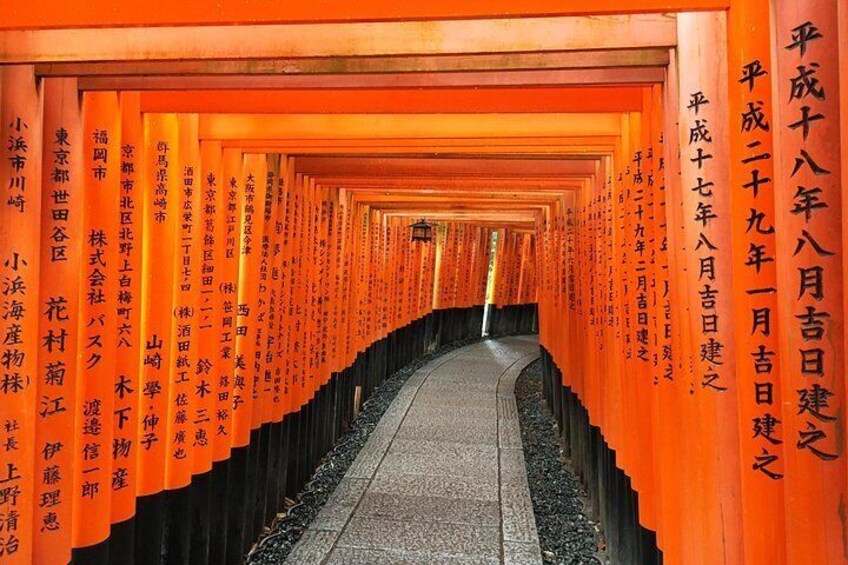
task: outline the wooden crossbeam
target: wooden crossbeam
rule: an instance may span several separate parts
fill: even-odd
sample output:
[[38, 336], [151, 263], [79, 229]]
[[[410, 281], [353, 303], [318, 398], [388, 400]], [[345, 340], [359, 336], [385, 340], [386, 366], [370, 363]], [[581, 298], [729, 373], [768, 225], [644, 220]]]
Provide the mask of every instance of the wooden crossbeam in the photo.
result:
[[308, 57], [462, 54], [665, 47], [674, 46], [677, 42], [675, 17], [661, 14], [525, 18], [519, 19], [501, 18], [497, 19], [348, 23], [134, 28], [52, 29], [28, 31], [0, 31], [0, 63], [47, 63], [54, 62], [233, 59]]
[[665, 67], [669, 61], [668, 49], [662, 48], [608, 50], [602, 49], [516, 53], [410, 56], [403, 55], [362, 57], [354, 56], [310, 58], [214, 59], [183, 61], [106, 61], [95, 63], [78, 62], [64, 63], [41, 63], [36, 66], [36, 76], [103, 77], [133, 76], [258, 75], [295, 75], [450, 72], [539, 70], [548, 69], [598, 69], [614, 67]]

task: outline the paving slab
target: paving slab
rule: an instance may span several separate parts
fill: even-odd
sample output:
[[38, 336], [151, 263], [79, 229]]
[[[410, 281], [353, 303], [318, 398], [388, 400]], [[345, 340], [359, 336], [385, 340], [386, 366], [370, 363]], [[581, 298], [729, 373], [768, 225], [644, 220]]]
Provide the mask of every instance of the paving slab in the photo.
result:
[[518, 373], [539, 356], [536, 337], [511, 337], [472, 344], [428, 363], [407, 381], [339, 485], [285, 563], [333, 565], [356, 564], [484, 564], [541, 565], [540, 551], [524, 465], [521, 437], [513, 391]]

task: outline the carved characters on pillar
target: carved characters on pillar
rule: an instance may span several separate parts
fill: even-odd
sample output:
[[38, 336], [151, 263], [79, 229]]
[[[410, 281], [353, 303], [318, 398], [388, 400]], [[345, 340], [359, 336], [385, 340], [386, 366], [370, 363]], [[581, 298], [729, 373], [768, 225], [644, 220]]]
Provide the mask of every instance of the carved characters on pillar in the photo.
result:
[[772, 155], [763, 140], [771, 133], [771, 121], [766, 112], [767, 103], [762, 100], [771, 93], [767, 87], [770, 78], [764, 62], [756, 59], [745, 63], [739, 71], [738, 83], [742, 85], [742, 107], [738, 108], [738, 128], [745, 148], [740, 163], [744, 172], [744, 183], [734, 189], [743, 193], [739, 195], [748, 204], [749, 214], [733, 219], [744, 224], [744, 238], [745, 258], [740, 268], [748, 271], [743, 279], [749, 283], [745, 289], [748, 311], [748, 326], [751, 339], [749, 368], [754, 377], [753, 388], [742, 392], [754, 395], [754, 403], [758, 409], [751, 421], [751, 432], [748, 436], [759, 445], [753, 460], [749, 462], [752, 469], [773, 480], [782, 479], [781, 449], [777, 447], [783, 444], [782, 417], [777, 386], [776, 355], [776, 307], [774, 279], [775, 247], [775, 231], [773, 218], [769, 214], [771, 207], [767, 205], [773, 198]]
[[832, 338], [828, 330], [831, 313], [827, 307], [826, 295], [834, 283], [827, 280], [841, 267], [836, 249], [829, 248], [822, 236], [828, 223], [823, 212], [831, 206], [829, 195], [840, 189], [832, 178], [831, 165], [812, 140], [823, 136], [827, 118], [822, 107], [829, 95], [818, 77], [819, 69], [828, 62], [820, 59], [817, 45], [827, 40], [814, 23], [806, 20], [791, 30], [791, 37], [784, 49], [795, 58], [797, 73], [789, 78], [789, 105], [797, 120], [789, 123], [783, 135], [798, 137], [798, 152], [788, 176], [796, 187], [789, 212], [801, 221], [791, 236], [797, 241], [793, 254], [797, 261], [796, 329], [802, 342], [797, 352], [794, 368], [803, 379], [804, 385], [797, 390], [797, 411], [803, 420], [796, 438], [796, 447], [822, 460], [834, 460], [840, 455], [835, 443], [838, 431], [839, 414], [833, 411], [832, 398], [837, 395], [831, 382], [842, 372], [826, 350], [826, 345]]
[[722, 368], [725, 361], [724, 352], [725, 346], [720, 337], [720, 321], [717, 306], [720, 291], [716, 284], [718, 273], [716, 267], [716, 254], [719, 250], [718, 244], [709, 239], [710, 229], [720, 218], [712, 202], [716, 186], [709, 176], [709, 164], [713, 157], [711, 151], [714, 141], [710, 131], [710, 125], [700, 110], [711, 102], [701, 90], [689, 94], [687, 125], [689, 133], [687, 142], [688, 152], [685, 158], [695, 166], [696, 185], [688, 188], [696, 195], [694, 209], [688, 210], [690, 220], [698, 231], [697, 239], [694, 248], [698, 266], [697, 281], [699, 300], [697, 307], [700, 314], [699, 343], [696, 344], [703, 372], [699, 377], [701, 386], [719, 392], [728, 390], [722, 381]]

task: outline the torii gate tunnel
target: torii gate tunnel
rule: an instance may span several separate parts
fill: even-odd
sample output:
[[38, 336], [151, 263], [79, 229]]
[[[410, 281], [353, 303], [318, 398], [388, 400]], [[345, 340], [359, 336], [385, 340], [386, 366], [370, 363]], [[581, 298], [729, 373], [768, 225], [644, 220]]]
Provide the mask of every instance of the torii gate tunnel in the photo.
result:
[[[848, 458], [846, 454], [845, 181], [848, 176], [848, 3], [843, 0], [677, 0], [344, 2], [186, 1], [0, 2], [0, 564], [239, 563], [262, 529], [300, 488], [372, 391], [391, 372], [440, 345], [480, 335], [485, 309], [490, 334], [540, 333], [546, 393], [572, 460], [590, 491], [615, 563], [848, 564]], [[411, 241], [409, 225], [424, 218], [434, 225], [432, 241]]]

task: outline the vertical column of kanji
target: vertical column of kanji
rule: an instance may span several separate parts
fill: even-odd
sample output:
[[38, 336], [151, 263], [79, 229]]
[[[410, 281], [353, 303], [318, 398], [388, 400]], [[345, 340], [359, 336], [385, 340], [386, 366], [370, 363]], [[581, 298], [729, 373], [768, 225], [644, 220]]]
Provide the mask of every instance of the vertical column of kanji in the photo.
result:
[[401, 219], [399, 230], [400, 238], [404, 248], [404, 260], [406, 273], [404, 298], [403, 305], [403, 324], [406, 325], [411, 323], [414, 319], [414, 305], [417, 301], [416, 288], [420, 271], [421, 245], [413, 245], [408, 226], [405, 221]]
[[387, 319], [390, 309], [390, 301], [395, 299], [388, 296], [388, 287], [387, 268], [390, 255], [390, 235], [384, 213], [375, 210], [373, 214], [375, 218], [373, 223], [377, 231], [377, 247], [374, 256], [375, 260], [375, 280], [380, 299], [376, 304], [372, 320], [374, 333], [371, 341], [377, 341], [387, 337]]
[[677, 473], [664, 470], [675, 468], [676, 448], [681, 442], [679, 438], [679, 407], [674, 395], [673, 381], [675, 376], [672, 357], [671, 288], [669, 280], [669, 249], [667, 215], [667, 196], [665, 166], [664, 108], [663, 87], [657, 84], [652, 89], [651, 124], [651, 144], [654, 215], [654, 230], [652, 248], [653, 258], [655, 314], [654, 327], [654, 378], [657, 384], [657, 410], [654, 415], [653, 424], [655, 432], [655, 457], [657, 488], [657, 507], [658, 519], [657, 526], [658, 544], [663, 551], [671, 544], [669, 531], [680, 522], [680, 516], [675, 512], [669, 512], [672, 508], [667, 498], [680, 496], [676, 488]]
[[356, 269], [351, 272], [357, 273], [357, 279], [354, 287], [352, 300], [354, 304], [356, 325], [351, 326], [354, 335], [354, 344], [351, 353], [355, 358], [361, 351], [363, 328], [363, 304], [362, 289], [366, 275], [366, 266], [367, 232], [366, 223], [367, 219], [363, 207], [354, 201], [352, 204], [355, 224], [354, 245], [353, 251], [357, 257]]
[[620, 130], [621, 134], [617, 150], [616, 177], [617, 194], [616, 199], [618, 207], [617, 219], [619, 251], [617, 255], [618, 271], [618, 338], [620, 346], [620, 381], [622, 394], [625, 399], [621, 407], [620, 420], [622, 424], [620, 438], [614, 438], [611, 447], [616, 450], [616, 463], [620, 468], [631, 474], [632, 465], [630, 457], [637, 427], [633, 423], [634, 409], [632, 400], [635, 396], [634, 380], [635, 352], [633, 335], [634, 257], [633, 252], [634, 214], [635, 204], [633, 196], [632, 173], [632, 114], [622, 114]]
[[[773, 48], [772, 83], [775, 94], [775, 226], [777, 241], [777, 281], [780, 328], [780, 368], [783, 398], [797, 409], [784, 417], [785, 451], [787, 562], [837, 563], [845, 560], [846, 526], [842, 509], [846, 496], [845, 437], [844, 319], [844, 276], [842, 264], [843, 228], [839, 126], [838, 3], [819, 1], [773, 1]], [[761, 399], [768, 398], [764, 388]]]
[[112, 523], [110, 561], [114, 563], [129, 562], [133, 559], [136, 503], [138, 437], [138, 410], [141, 339], [141, 276], [142, 246], [141, 211], [143, 126], [139, 93], [120, 93], [121, 121], [119, 228], [117, 239], [118, 251], [118, 290], [116, 307], [117, 323], [116, 369], [113, 388], [114, 404], [112, 455]]
[[[624, 180], [626, 195], [625, 218], [626, 272], [624, 284], [624, 313], [626, 354], [625, 359], [626, 372], [623, 376], [625, 395], [630, 401], [623, 406], [626, 425], [621, 449], [622, 457], [621, 467], [632, 477], [631, 488], [639, 493], [640, 517], [646, 511], [642, 506], [646, 488], [645, 463], [650, 457], [645, 416], [649, 411], [649, 384], [647, 314], [647, 269], [646, 236], [647, 212], [643, 166], [644, 147], [642, 143], [643, 123], [642, 114], [633, 112], [626, 117], [626, 150], [623, 154]], [[646, 449], [649, 453], [642, 454], [641, 449]]]
[[262, 155], [265, 165], [265, 172], [261, 179], [262, 233], [259, 249], [258, 289], [256, 315], [255, 351], [251, 361], [254, 384], [253, 393], [254, 402], [251, 423], [251, 457], [248, 477], [249, 493], [246, 521], [245, 544], [247, 549], [259, 533], [265, 521], [265, 509], [268, 481], [268, 467], [270, 440], [270, 424], [273, 407], [271, 373], [266, 372], [269, 326], [271, 316], [270, 283], [274, 226], [276, 207], [277, 176], [279, 172], [279, 156]]
[[223, 149], [218, 142], [204, 141], [201, 146], [201, 163], [206, 191], [217, 189], [215, 222], [216, 232], [213, 258], [214, 266], [213, 329], [215, 349], [210, 355], [214, 366], [211, 376], [213, 395], [213, 404], [211, 428], [212, 456], [212, 496], [215, 506], [210, 515], [209, 533], [209, 562], [215, 564], [225, 563], [226, 557], [227, 533], [229, 514], [229, 493], [230, 455], [232, 435], [232, 398], [235, 363], [236, 307], [238, 299], [240, 212], [242, 155], [239, 149]]
[[[284, 184], [282, 191], [284, 213], [281, 220], [279, 274], [278, 290], [279, 300], [277, 319], [277, 353], [280, 370], [281, 386], [281, 417], [285, 418], [292, 412], [292, 380], [290, 368], [291, 350], [293, 272], [292, 267], [292, 234], [294, 229], [295, 209], [293, 190], [294, 178], [294, 159], [290, 157], [285, 159], [285, 168], [280, 179]], [[284, 452], [288, 450], [288, 422], [284, 420], [286, 428], [282, 439]], [[284, 494], [285, 481], [281, 476], [281, 494]], [[283, 453], [284, 458], [289, 454]], [[284, 464], [282, 473], [286, 469]]]
[[[272, 222], [269, 228], [270, 239], [268, 309], [269, 313], [265, 346], [265, 371], [270, 387], [270, 409], [266, 412], [268, 420], [274, 424], [280, 423], [282, 415], [281, 407], [282, 399], [282, 370], [277, 352], [281, 314], [280, 309], [280, 297], [283, 225], [286, 211], [285, 204], [286, 157], [279, 155], [267, 155], [269, 180], [273, 171], [274, 179], [272, 196], [274, 208]], [[279, 442], [279, 434], [277, 430], [276, 438]]]
[[396, 218], [381, 214], [384, 228], [384, 260], [381, 269], [381, 282], [383, 291], [386, 298], [383, 302], [384, 312], [380, 318], [381, 332], [381, 337], [385, 337], [395, 329], [397, 322], [397, 315], [402, 297], [398, 294], [402, 288], [402, 264], [398, 238]]
[[251, 510], [248, 497], [251, 485], [247, 484], [250, 464], [250, 447], [254, 397], [254, 359], [256, 344], [261, 246], [263, 227], [264, 190], [266, 173], [265, 166], [265, 156], [261, 154], [248, 154], [244, 156], [242, 173], [239, 178], [243, 179], [244, 187], [239, 205], [241, 217], [241, 228], [239, 236], [239, 269], [238, 298], [236, 307], [235, 358], [232, 393], [232, 446], [229, 481], [230, 497], [228, 524], [227, 557], [228, 562], [236, 562], [240, 560], [248, 539], [245, 534], [249, 530], [247, 516]]
[[[607, 173], [610, 186], [609, 206], [610, 274], [609, 288], [610, 298], [610, 373], [608, 381], [610, 404], [610, 423], [604, 435], [611, 449], [615, 449], [620, 443], [624, 428], [622, 412], [624, 377], [624, 333], [622, 329], [622, 312], [623, 304], [622, 293], [624, 285], [624, 266], [621, 260], [624, 253], [625, 223], [625, 201], [622, 163], [624, 159], [620, 142], [614, 145], [612, 154], [607, 161]], [[563, 264], [563, 269], [561, 286], [563, 310], [567, 313], [569, 288], [567, 264]], [[567, 227], [563, 218], [562, 236], [563, 262], [567, 259], [565, 255], [570, 244], [566, 234]], [[565, 209], [563, 214], [568, 215], [569, 211]]]
[[[76, 362], [78, 315], [82, 206], [82, 126], [76, 79], [46, 79], [43, 83], [44, 102], [43, 119], [43, 158], [42, 163], [40, 275], [38, 295], [39, 328], [38, 375], [31, 383], [39, 400], [36, 411], [35, 437], [32, 442], [35, 452], [32, 563], [65, 563], [71, 559], [71, 485], [74, 454], [73, 433], [77, 371]], [[0, 300], [1, 321], [20, 323], [27, 312], [23, 301], [17, 295], [10, 299], [4, 295]], [[0, 511], [0, 536], [15, 534], [14, 525], [27, 517], [26, 513]], [[18, 367], [19, 356], [4, 352], [0, 363], [4, 372]], [[19, 142], [12, 139], [12, 148]], [[33, 201], [28, 206], [38, 208]]]
[[[73, 445], [36, 446], [33, 440], [36, 431], [39, 330], [39, 313], [42, 309], [39, 294], [39, 246], [42, 163], [41, 101], [32, 66], [10, 66], [0, 69], [0, 124], [3, 140], [0, 144], [0, 185], [3, 191], [0, 200], [0, 337], [0, 404], [2, 411], [0, 434], [0, 449], [3, 455], [0, 464], [0, 562], [29, 564], [33, 556], [33, 503], [38, 504], [33, 491], [36, 479], [33, 474], [37, 446], [39, 458], [48, 459], [64, 449], [73, 450]], [[70, 494], [60, 493], [61, 499], [70, 503]], [[64, 526], [71, 527], [69, 519]]]
[[360, 310], [362, 318], [361, 322], [363, 327], [361, 332], [360, 351], [364, 351], [369, 345], [371, 335], [370, 331], [371, 317], [371, 299], [368, 289], [372, 288], [373, 280], [372, 255], [374, 255], [375, 243], [375, 231], [372, 225], [372, 214], [369, 207], [363, 206], [362, 212], [363, 216], [362, 234], [361, 234], [363, 250], [362, 256], [363, 266], [363, 280], [358, 290], [360, 298]]
[[439, 296], [438, 301], [438, 309], [443, 310], [449, 308], [449, 297], [448, 290], [450, 282], [450, 274], [451, 256], [453, 237], [453, 225], [449, 223], [445, 223], [441, 250], [441, 254], [439, 268], [439, 278], [437, 290]]
[[690, 250], [689, 272], [695, 292], [690, 294], [693, 305], [690, 316], [698, 354], [695, 395], [700, 409], [697, 436], [701, 441], [701, 492], [715, 492], [719, 495], [706, 500], [706, 519], [701, 536], [701, 555], [721, 556], [729, 562], [740, 562], [742, 558], [741, 528], [738, 412], [733, 333], [734, 316], [732, 308], [730, 226], [729, 156], [727, 146], [719, 141], [728, 136], [727, 93], [723, 86], [727, 82], [725, 14], [680, 14], [678, 22], [680, 58], [680, 98], [681, 172], [687, 245]]
[[465, 233], [465, 223], [455, 222], [452, 226], [454, 235], [453, 244], [450, 255], [451, 265], [450, 277], [449, 296], [448, 300], [450, 308], [456, 308], [457, 304], [458, 288], [461, 283], [459, 275], [461, 267], [461, 251], [464, 243]]
[[143, 233], [141, 305], [142, 311], [141, 335], [143, 340], [141, 380], [139, 387], [138, 505], [136, 531], [136, 561], [159, 559], [163, 524], [165, 474], [167, 414], [167, 401], [170, 387], [169, 374], [172, 352], [172, 314], [178, 215], [177, 168], [178, 133], [176, 116], [171, 114], [150, 114], [144, 116], [144, 169], [147, 182], [143, 184]]
[[258, 378], [259, 392], [257, 398], [261, 399], [261, 408], [259, 416], [254, 422], [257, 426], [268, 424], [273, 420], [274, 404], [273, 359], [270, 354], [273, 343], [272, 335], [276, 328], [276, 282], [273, 278], [275, 256], [277, 216], [280, 210], [279, 199], [281, 195], [278, 181], [280, 172], [280, 155], [268, 154], [266, 158], [266, 181], [265, 202], [263, 218], [264, 225], [260, 269], [260, 331], [257, 336], [254, 368]]
[[117, 320], [115, 308], [118, 289], [118, 231], [120, 188], [120, 135], [121, 118], [117, 93], [111, 92], [85, 93], [83, 100], [83, 182], [85, 189], [85, 203], [82, 220], [84, 240], [82, 252], [85, 265], [81, 273], [81, 293], [77, 355], [80, 363], [81, 377], [77, 382], [77, 394], [75, 440], [76, 456], [73, 505], [73, 546], [100, 563], [108, 560], [108, 546], [102, 543], [109, 537], [110, 521], [113, 429], [110, 420], [114, 404], [113, 389], [115, 373]]
[[[670, 331], [672, 379], [668, 381], [670, 402], [676, 407], [677, 427], [672, 431], [678, 439], [671, 455], [675, 471], [666, 473], [667, 481], [673, 479], [673, 494], [663, 495], [663, 515], [668, 516], [663, 551], [665, 557], [674, 562], [684, 560], [684, 541], [692, 540], [691, 532], [700, 530], [699, 491], [696, 483], [687, 478], [695, 474], [690, 469], [698, 464], [689, 451], [696, 447], [684, 439], [691, 436], [692, 422], [696, 416], [692, 407], [694, 401], [690, 391], [694, 389], [693, 378], [694, 374], [691, 341], [691, 329], [688, 323], [689, 284], [686, 277], [685, 260], [687, 253], [684, 229], [683, 189], [680, 180], [680, 145], [678, 141], [678, 121], [679, 109], [677, 69], [679, 64], [676, 50], [672, 49], [663, 92], [663, 149], [662, 154], [665, 185], [665, 201], [670, 313]], [[680, 516], [682, 520], [674, 521], [672, 516]]]
[[542, 275], [542, 282], [538, 304], [540, 314], [539, 327], [539, 336], [540, 344], [550, 353], [554, 351], [548, 320], [556, 315], [556, 304], [557, 297], [555, 293], [554, 281], [558, 281], [558, 271], [559, 267], [554, 250], [557, 244], [557, 234], [556, 230], [558, 202], [554, 202], [544, 210], [542, 214], [538, 217], [535, 226], [537, 241], [541, 242], [543, 253], [537, 254], [537, 266]]
[[238, 298], [236, 310], [235, 369], [233, 389], [233, 437], [232, 444], [234, 448], [245, 448], [250, 441], [253, 418], [252, 410], [255, 393], [255, 382], [254, 367], [258, 326], [261, 257], [264, 222], [264, 199], [266, 180], [266, 169], [265, 156], [260, 154], [246, 154], [244, 158], [242, 175], [244, 188], [239, 208], [242, 217], [239, 244], [239, 273]]
[[196, 365], [198, 343], [196, 339], [199, 271], [197, 252], [199, 227], [199, 200], [202, 192], [199, 188], [199, 149], [197, 132], [198, 120], [196, 115], [179, 114], [177, 118], [178, 144], [171, 151], [175, 196], [173, 209], [176, 225], [175, 239], [172, 244], [175, 248], [175, 269], [173, 281], [173, 300], [170, 316], [171, 354], [168, 365], [168, 382], [165, 429], [165, 487], [167, 491], [165, 523], [166, 554], [177, 563], [187, 562], [190, 542], [189, 485], [191, 481], [194, 432], [194, 400], [196, 395], [194, 373]]
[[330, 274], [330, 250], [333, 225], [333, 212], [329, 197], [329, 189], [325, 187], [317, 187], [322, 221], [317, 241], [318, 250], [319, 284], [319, 295], [318, 302], [319, 314], [318, 321], [319, 333], [317, 341], [318, 347], [317, 355], [319, 378], [319, 386], [327, 386], [330, 374], [328, 369], [329, 351], [330, 346], [328, 309], [330, 304], [329, 294]]
[[395, 281], [400, 287], [400, 291], [397, 296], [397, 302], [396, 327], [400, 328], [405, 326], [408, 320], [406, 316], [406, 311], [410, 298], [408, 291], [409, 289], [409, 282], [412, 276], [410, 259], [413, 255], [413, 251], [408, 244], [411, 243], [410, 237], [406, 237], [405, 229], [400, 218], [393, 218], [395, 226], [394, 231], [397, 243], [396, 250], [398, 262], [399, 276]]
[[[351, 328], [350, 324], [355, 314], [354, 307], [351, 300], [351, 291], [354, 280], [351, 274], [355, 258], [352, 243], [352, 231], [353, 227], [350, 200], [350, 194], [345, 190], [339, 190], [340, 234], [340, 243], [336, 253], [338, 257], [336, 278], [338, 287], [340, 291], [340, 300], [338, 307], [339, 370], [347, 369], [353, 361], [351, 357]], [[345, 373], [343, 378], [350, 379], [349, 373]]]
[[200, 142], [199, 165], [196, 190], [200, 192], [197, 215], [197, 244], [195, 249], [199, 270], [196, 339], [198, 348], [194, 374], [194, 397], [192, 419], [194, 425], [192, 469], [192, 533], [189, 553], [193, 562], [211, 562], [211, 547], [215, 544], [211, 526], [220, 516], [226, 501], [215, 488], [219, 475], [213, 467], [216, 430], [217, 391], [220, 366], [218, 342], [222, 312], [222, 295], [219, 288], [222, 284], [225, 227], [227, 216], [225, 201], [226, 184], [222, 171], [221, 142], [205, 140]]
[[644, 304], [637, 297], [637, 321], [640, 343], [647, 351], [647, 359], [643, 361], [646, 371], [641, 385], [645, 390], [646, 405], [650, 408], [643, 411], [643, 433], [640, 451], [643, 459], [644, 481], [644, 496], [639, 501], [641, 525], [658, 532], [657, 502], [659, 498], [657, 468], [658, 449], [656, 424], [659, 420], [658, 386], [660, 379], [658, 372], [659, 362], [658, 342], [657, 287], [657, 213], [654, 165], [654, 95], [651, 89], [643, 88], [640, 141], [641, 157], [641, 177], [637, 190], [641, 189], [644, 200], [644, 232], [636, 234], [637, 239], [641, 236], [644, 241], [644, 249], [639, 261], [644, 260], [644, 265], [640, 263], [637, 279], [637, 288], [644, 288], [645, 300]]
[[378, 255], [378, 282], [381, 299], [378, 307], [376, 320], [377, 332], [375, 339], [382, 339], [388, 336], [392, 319], [397, 301], [397, 297], [391, 294], [394, 280], [389, 278], [389, 273], [394, 264], [394, 232], [385, 214], [377, 212], [379, 220], [381, 244]]
[[286, 396], [283, 367], [283, 360], [286, 350], [282, 343], [284, 318], [283, 314], [284, 300], [282, 299], [284, 250], [283, 245], [287, 208], [286, 203], [286, 188], [288, 184], [288, 159], [285, 155], [269, 156], [269, 170], [275, 163], [277, 171], [274, 194], [275, 211], [274, 215], [269, 300], [269, 318], [266, 357], [267, 370], [271, 380], [271, 409], [270, 414], [271, 430], [269, 437], [268, 485], [265, 505], [266, 509], [265, 522], [270, 522], [276, 514], [284, 497], [284, 482], [281, 482], [286, 464], [286, 445], [287, 433], [283, 423]]
[[[216, 368], [214, 379], [215, 400], [213, 460], [216, 464], [220, 462], [223, 469], [230, 455], [232, 443], [232, 431], [233, 388], [236, 354], [235, 345], [237, 309], [239, 286], [239, 259], [241, 223], [240, 203], [244, 197], [241, 179], [242, 155], [239, 149], [222, 149], [219, 145], [208, 142], [211, 162], [208, 168], [204, 165], [204, 173], [209, 184], [209, 175], [218, 175], [215, 180], [220, 187], [217, 202], [221, 212], [215, 220], [223, 222], [220, 245], [216, 245], [215, 260], [216, 270], [220, 276], [215, 285], [220, 310], [215, 320], [217, 336]], [[223, 558], [215, 553], [217, 541], [219, 550], [225, 545], [219, 536], [216, 538], [213, 521], [211, 558]], [[221, 474], [228, 475], [228, 469]], [[202, 162], [206, 162], [202, 153]]]
[[474, 252], [476, 244], [476, 227], [470, 224], [463, 222], [465, 233], [463, 245], [461, 249], [462, 265], [458, 279], [460, 297], [459, 300], [459, 306], [464, 309], [470, 308], [472, 304], [471, 291], [474, 287], [476, 275], [474, 261]]
[[783, 416], [779, 390], [778, 336], [774, 220], [774, 170], [772, 164], [772, 96], [769, 72], [770, 67], [769, 1], [752, 0], [734, 5], [728, 14], [728, 42], [730, 133], [730, 181], [733, 245], [733, 288], [734, 306], [738, 316], [735, 330], [739, 415], [742, 507], [748, 509], [742, 514], [745, 535], [744, 558], [749, 563], [785, 561], [783, 466]]
[[[311, 204], [311, 227], [309, 241], [309, 302], [310, 310], [309, 319], [310, 323], [307, 341], [309, 345], [310, 387], [309, 398], [314, 402], [313, 417], [317, 416], [317, 412], [320, 408], [317, 404], [317, 396], [321, 387], [320, 360], [320, 350], [322, 346], [320, 339], [322, 322], [320, 318], [321, 310], [322, 261], [321, 256], [321, 243], [326, 220], [326, 216], [322, 206], [322, 201], [320, 192], [316, 187], [314, 178], [310, 178], [308, 188]], [[317, 442], [320, 432], [317, 420], [313, 420], [311, 431], [312, 456], [315, 457]]]
[[[342, 368], [337, 364], [338, 350], [338, 318], [337, 313], [341, 290], [338, 278], [338, 265], [340, 242], [340, 236], [342, 229], [340, 210], [338, 203], [338, 190], [328, 188], [325, 194], [328, 210], [328, 219], [327, 262], [325, 290], [326, 303], [325, 312], [327, 342], [326, 347], [326, 368], [328, 381]], [[332, 383], [333, 392], [330, 399], [330, 410], [333, 411], [337, 383]], [[334, 440], [335, 436], [334, 431], [329, 437]], [[336, 416], [330, 416], [332, 420]]]
[[[565, 295], [563, 336], [561, 342], [561, 356], [557, 361], [561, 368], [572, 367], [571, 358], [572, 352], [571, 345], [575, 328], [576, 296], [574, 264], [575, 258], [575, 244], [574, 237], [575, 229], [574, 211], [576, 196], [575, 191], [568, 191], [564, 196], [563, 243], [563, 266], [564, 278], [562, 283]], [[563, 377], [564, 383], [571, 387], [571, 371], [563, 369]], [[499, 237], [498, 245], [501, 245]]]
[[[597, 323], [599, 290], [597, 265], [599, 257], [598, 250], [598, 194], [595, 175], [591, 175], [587, 180], [584, 203], [586, 207], [586, 255], [587, 295], [585, 346], [585, 351], [593, 352], [586, 356], [584, 387], [583, 391], [584, 397], [583, 401], [589, 413], [590, 422], [594, 425], [600, 425], [598, 407], [599, 373], [598, 369], [601, 355], [598, 339], [599, 328]], [[525, 238], [522, 233], [519, 237], [520, 246], [518, 251], [522, 257], [526, 254], [525, 243]], [[522, 258], [519, 262], [521, 270], [524, 271], [524, 262]], [[521, 304], [521, 288], [516, 299]], [[523, 280], [523, 271], [520, 278]]]
[[[343, 330], [345, 334], [345, 367], [351, 367], [355, 361], [358, 352], [356, 338], [359, 327], [357, 293], [359, 277], [359, 240], [360, 234], [358, 212], [358, 208], [352, 195], [348, 193], [345, 201], [346, 227], [343, 280], [345, 284], [346, 299], [344, 309]], [[354, 277], [352, 273], [358, 273]]]
[[359, 352], [359, 345], [361, 337], [361, 304], [360, 291], [361, 283], [364, 278], [364, 255], [363, 230], [364, 219], [361, 206], [356, 202], [355, 195], [351, 194], [348, 199], [347, 206], [350, 217], [351, 227], [347, 243], [351, 245], [350, 250], [345, 254], [351, 256], [350, 265], [346, 273], [355, 273], [351, 278], [349, 294], [350, 308], [347, 322], [350, 344], [349, 351], [350, 359], [354, 361]]
[[[297, 174], [293, 188], [294, 204], [292, 228], [291, 263], [291, 305], [289, 311], [291, 328], [289, 373], [291, 377], [293, 390], [293, 398], [292, 411], [298, 413], [302, 407], [304, 402], [305, 376], [303, 362], [303, 337], [304, 293], [305, 283], [303, 275], [306, 207], [302, 183], [302, 175]], [[294, 453], [295, 458], [299, 458], [302, 454]]]
[[[309, 178], [301, 177], [301, 190], [303, 206], [301, 216], [302, 237], [298, 254], [300, 279], [300, 324], [299, 351], [301, 382], [301, 407], [306, 408], [312, 397], [314, 381], [312, 348], [314, 347], [313, 337], [313, 306], [314, 246], [315, 212], [314, 195], [310, 188]], [[302, 446], [302, 450], [308, 453], [310, 444], [307, 436], [307, 443]], [[312, 430], [307, 427], [306, 433]]]
[[[588, 242], [587, 201], [589, 195], [585, 183], [576, 200], [577, 255], [576, 260], [576, 274], [578, 283], [577, 302], [577, 322], [581, 330], [575, 337], [575, 350], [580, 351], [586, 351], [586, 334], [589, 328], [587, 322], [588, 290], [589, 286], [588, 277], [589, 271], [587, 267]], [[575, 392], [585, 405], [585, 390], [584, 385], [587, 372], [587, 356], [580, 356], [575, 373]], [[510, 236], [511, 243], [515, 241], [515, 235], [511, 231]], [[510, 254], [514, 258], [514, 242]]]
[[[673, 282], [671, 286], [674, 303], [672, 314], [673, 340], [672, 344], [678, 378], [675, 382], [681, 420], [680, 436], [693, 438], [682, 444], [683, 456], [678, 456], [679, 476], [688, 478], [679, 482], [681, 497], [689, 503], [684, 511], [685, 520], [691, 527], [675, 526], [667, 540], [677, 540], [680, 560], [692, 559], [698, 554], [699, 538], [693, 533], [702, 531], [706, 513], [703, 508], [707, 502], [697, 493], [704, 492], [700, 484], [702, 469], [697, 431], [699, 416], [696, 396], [695, 341], [694, 325], [689, 323], [690, 304], [700, 304], [700, 296], [695, 295], [695, 281], [690, 281], [688, 276], [689, 244], [687, 238], [687, 219], [689, 212], [685, 198], [690, 189], [684, 187], [680, 174], [683, 159], [689, 159], [683, 153], [679, 139], [682, 133], [680, 120], [688, 111], [682, 103], [678, 72], [679, 67], [688, 63], [676, 49], [670, 49], [671, 62], [667, 70], [664, 122], [668, 138], [664, 153], [670, 167], [667, 177], [669, 185], [667, 195], [670, 250], [670, 273]], [[674, 556], [673, 541], [669, 541], [669, 549]], [[693, 294], [697, 300], [689, 299]]]

